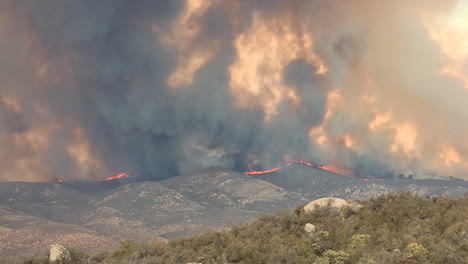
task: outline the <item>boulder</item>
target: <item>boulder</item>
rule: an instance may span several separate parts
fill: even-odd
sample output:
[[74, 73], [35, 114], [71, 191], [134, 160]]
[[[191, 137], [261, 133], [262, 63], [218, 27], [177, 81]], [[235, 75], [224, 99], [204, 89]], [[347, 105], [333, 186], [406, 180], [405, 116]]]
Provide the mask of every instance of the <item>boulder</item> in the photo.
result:
[[330, 206], [339, 210], [344, 207], [346, 206], [350, 206], [351, 208], [356, 209], [360, 207], [361, 206], [357, 204], [352, 202], [350, 203], [345, 200], [339, 198], [333, 197], [324, 197], [326, 198], [321, 198], [313, 201], [308, 204], [304, 207], [304, 211], [307, 212], [311, 212], [315, 210], [317, 205], [319, 207], [330, 205]]
[[312, 223], [307, 223], [305, 226], [304, 230], [309, 233], [310, 233], [314, 232], [316, 228], [315, 225], [311, 224]]
[[70, 254], [67, 249], [63, 246], [59, 244], [54, 244], [49, 246], [50, 248], [50, 250], [49, 259], [51, 263], [55, 263], [65, 261], [70, 261], [71, 259]]

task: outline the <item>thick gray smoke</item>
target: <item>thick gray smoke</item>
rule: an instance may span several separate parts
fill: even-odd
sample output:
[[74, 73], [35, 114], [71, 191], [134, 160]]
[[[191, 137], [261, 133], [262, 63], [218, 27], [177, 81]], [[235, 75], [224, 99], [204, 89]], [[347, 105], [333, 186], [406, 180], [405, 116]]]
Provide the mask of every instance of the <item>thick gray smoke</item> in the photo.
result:
[[[466, 169], [462, 160], [468, 153], [467, 145], [457, 144], [466, 137], [466, 127], [460, 120], [467, 121], [467, 93], [458, 79], [438, 74], [444, 66], [441, 49], [423, 22], [448, 13], [456, 4], [450, 1], [305, 1], [139, 0], [40, 0], [6, 0], [0, 2], [0, 179], [37, 181], [58, 178], [105, 178], [120, 172], [126, 172], [153, 179], [162, 179], [195, 169], [214, 165], [243, 170], [276, 166], [299, 158], [322, 165], [330, 164], [355, 175], [387, 177], [401, 173], [424, 176], [439, 175], [463, 177]], [[391, 116], [370, 129], [372, 121], [387, 114]]]

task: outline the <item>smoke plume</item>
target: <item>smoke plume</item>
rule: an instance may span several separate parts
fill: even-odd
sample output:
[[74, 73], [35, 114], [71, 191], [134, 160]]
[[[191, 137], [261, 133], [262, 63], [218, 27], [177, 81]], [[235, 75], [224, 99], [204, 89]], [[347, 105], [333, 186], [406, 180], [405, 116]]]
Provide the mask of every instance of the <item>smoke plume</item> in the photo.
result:
[[391, 1], [355, 0], [335, 1], [267, 0], [157, 0], [81, 0], [5, 0], [0, 3], [0, 180], [45, 181], [56, 179], [100, 179], [124, 172], [152, 179], [162, 179], [202, 167], [221, 166], [238, 170], [273, 167], [299, 159], [333, 167], [336, 171], [357, 176], [386, 178], [401, 174], [420, 178], [451, 176], [468, 179], [468, 40], [468, 32], [447, 23], [458, 1], [426, 0], [422, 1], [400, 0]]

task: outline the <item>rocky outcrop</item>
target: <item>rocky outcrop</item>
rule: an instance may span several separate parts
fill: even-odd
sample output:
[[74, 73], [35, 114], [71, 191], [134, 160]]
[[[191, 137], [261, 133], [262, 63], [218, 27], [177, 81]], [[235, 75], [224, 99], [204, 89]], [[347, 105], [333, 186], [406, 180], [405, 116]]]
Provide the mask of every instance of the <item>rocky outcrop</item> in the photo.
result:
[[70, 254], [67, 249], [63, 246], [59, 244], [52, 244], [54, 245], [50, 245], [50, 250], [49, 259], [51, 263], [60, 263], [64, 261], [70, 261], [71, 259]]
[[361, 206], [353, 202], [347, 202], [346, 200], [334, 197], [326, 197], [324, 198], [318, 199], [313, 201], [309, 203], [304, 207], [304, 211], [307, 212], [311, 212], [315, 210], [316, 208], [324, 206], [328, 206], [328, 205], [339, 210], [340, 209], [346, 206], [348, 206], [354, 209], [356, 209], [360, 207]]
[[310, 233], [314, 232], [316, 228], [315, 225], [311, 224], [312, 223], [307, 223], [304, 228], [305, 231], [309, 233]]

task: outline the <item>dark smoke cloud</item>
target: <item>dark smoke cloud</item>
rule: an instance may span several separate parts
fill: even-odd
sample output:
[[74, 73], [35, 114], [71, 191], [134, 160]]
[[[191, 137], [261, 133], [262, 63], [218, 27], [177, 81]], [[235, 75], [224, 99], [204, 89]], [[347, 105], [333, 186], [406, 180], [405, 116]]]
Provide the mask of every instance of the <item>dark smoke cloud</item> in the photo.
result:
[[[154, 179], [161, 179], [206, 166], [221, 166], [243, 170], [251, 166], [264, 167], [275, 166], [289, 159], [305, 159], [320, 164], [335, 163], [347, 168], [357, 175], [383, 177], [407, 171], [424, 171], [432, 169], [419, 164], [417, 156], [410, 162], [403, 162], [399, 153], [389, 153], [396, 132], [394, 128], [380, 128], [374, 133], [369, 132], [368, 125], [376, 116], [357, 102], [362, 94], [363, 82], [357, 68], [372, 69], [371, 74], [384, 83], [375, 93], [381, 102], [377, 110], [393, 109], [397, 120], [414, 109], [410, 119], [418, 128], [430, 130], [433, 123], [424, 121], [429, 107], [440, 106], [441, 117], [452, 117], [436, 124], [454, 126], [453, 114], [466, 119], [465, 109], [454, 109], [452, 98], [458, 98], [460, 105], [467, 96], [463, 89], [444, 98], [435, 88], [427, 93], [422, 87], [426, 75], [438, 70], [438, 49], [412, 13], [402, 15], [399, 5], [412, 12], [420, 7], [432, 15], [449, 11], [453, 3], [427, 0], [424, 5], [415, 1], [388, 3], [369, 1], [191, 1], [210, 4], [201, 14], [190, 17], [188, 31], [200, 28], [195, 34], [174, 31], [186, 7], [186, 1], [114, 0], [91, 1], [53, 0], [5, 0], [0, 5], [0, 48], [2, 55], [0, 59], [0, 139], [2, 144], [0, 180], [48, 180], [56, 178], [104, 178], [123, 171]], [[283, 98], [276, 106], [275, 114], [269, 121], [265, 109], [255, 103], [275, 96], [275, 89], [266, 89], [248, 99], [249, 107], [238, 106], [230, 84], [230, 69], [237, 59], [236, 40], [254, 24], [256, 17], [289, 25], [288, 30], [299, 36], [310, 34], [314, 39], [314, 48], [328, 68], [327, 74], [318, 74], [319, 67], [298, 55], [282, 67], [282, 83], [300, 99], [300, 104], [290, 98]], [[213, 54], [193, 73], [193, 81], [172, 88], [167, 81], [181, 63], [204, 51]], [[350, 108], [336, 111], [326, 118], [328, 94], [338, 88]], [[325, 148], [311, 139], [310, 130], [321, 125], [326, 120], [323, 131], [329, 136], [331, 146]], [[351, 134], [360, 147], [353, 149], [346, 148], [340, 138]], [[455, 80], [436, 78], [441, 86], [460, 86]], [[424, 69], [418, 61], [426, 54], [432, 55]], [[416, 54], [406, 53], [413, 42], [418, 44]], [[402, 54], [406, 56], [403, 68], [399, 60]], [[267, 66], [262, 74], [271, 75]], [[458, 153], [468, 152], [465, 148], [459, 148]]]

